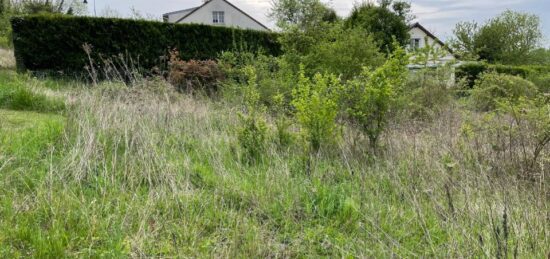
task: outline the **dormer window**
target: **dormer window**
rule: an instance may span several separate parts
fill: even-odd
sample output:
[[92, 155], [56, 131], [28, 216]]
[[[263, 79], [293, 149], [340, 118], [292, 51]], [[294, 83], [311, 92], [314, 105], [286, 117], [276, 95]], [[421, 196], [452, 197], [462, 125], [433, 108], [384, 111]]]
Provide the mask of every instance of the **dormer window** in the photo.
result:
[[213, 14], [213, 23], [216, 24], [223, 24], [225, 23], [224, 18], [224, 12], [222, 11], [214, 11]]

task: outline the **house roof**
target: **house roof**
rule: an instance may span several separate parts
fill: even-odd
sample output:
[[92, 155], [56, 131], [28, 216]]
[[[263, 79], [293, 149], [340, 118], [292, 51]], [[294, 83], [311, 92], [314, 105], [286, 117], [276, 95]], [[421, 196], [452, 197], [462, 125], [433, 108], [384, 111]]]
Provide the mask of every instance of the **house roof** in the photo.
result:
[[192, 11], [198, 8], [199, 7], [195, 7], [193, 8], [189, 8], [181, 10], [171, 12], [163, 14], [163, 16], [175, 14], [183, 12]]
[[410, 29], [417, 28], [424, 32], [427, 36], [431, 38], [446, 49], [453, 55], [455, 55], [451, 49], [443, 42], [437, 37], [429, 31], [423, 26], [418, 22], [416, 22], [410, 26]]
[[[220, 0], [223, 1], [237, 10], [244, 15], [251, 19], [262, 27], [266, 29], [266, 30], [270, 30], [269, 28], [258, 21], [254, 18], [243, 11], [239, 8], [234, 5], [228, 1], [226, 0]], [[198, 10], [202, 8], [212, 2], [212, 0], [208, 0], [210, 1], [207, 1], [200, 6], [198, 7], [187, 9], [185, 10], [192, 10], [192, 11], [188, 13], [181, 18], [176, 21], [175, 23], [179, 23], [180, 22]]]

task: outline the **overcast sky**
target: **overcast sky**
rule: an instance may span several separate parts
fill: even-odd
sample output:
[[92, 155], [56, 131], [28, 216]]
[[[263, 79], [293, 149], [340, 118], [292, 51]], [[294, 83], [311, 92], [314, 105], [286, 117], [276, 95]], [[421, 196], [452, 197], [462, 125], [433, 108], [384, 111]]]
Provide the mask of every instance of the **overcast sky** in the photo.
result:
[[[437, 36], [444, 40], [450, 36], [455, 24], [460, 21], [474, 20], [481, 22], [496, 15], [505, 10], [509, 9], [537, 14], [542, 20], [543, 31], [546, 39], [545, 45], [549, 45], [550, 31], [550, 0], [410, 0], [412, 10], [418, 21]], [[203, 0], [95, 0], [97, 15], [105, 13], [107, 9], [113, 10], [121, 15], [131, 15], [131, 7], [142, 14], [160, 19], [163, 13], [199, 6]], [[273, 22], [267, 18], [271, 0], [228, 0], [269, 27], [273, 28]], [[342, 16], [347, 16], [355, 3], [362, 0], [325, 0]], [[89, 13], [93, 15], [93, 0], [89, 0]]]

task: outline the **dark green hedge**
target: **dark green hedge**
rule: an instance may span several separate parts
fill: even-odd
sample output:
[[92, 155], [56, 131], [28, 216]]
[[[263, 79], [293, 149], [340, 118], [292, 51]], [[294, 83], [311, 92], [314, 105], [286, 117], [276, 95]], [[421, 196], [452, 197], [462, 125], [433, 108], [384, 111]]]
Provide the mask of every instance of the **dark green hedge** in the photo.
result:
[[532, 66], [528, 65], [520, 66], [515, 66], [494, 64], [480, 63], [469, 63], [461, 65], [457, 68], [456, 73], [456, 78], [459, 79], [465, 78], [469, 86], [473, 87], [475, 83], [480, 74], [485, 72], [494, 71], [498, 73], [512, 75], [521, 77], [527, 79], [531, 76], [538, 74], [545, 74], [550, 73], [550, 67], [546, 66]]
[[140, 67], [148, 69], [159, 65], [167, 54], [169, 49], [177, 48], [183, 59], [197, 59], [201, 60], [217, 58], [220, 52], [226, 50], [242, 50], [255, 51], [262, 50], [267, 54], [276, 55], [280, 54], [280, 46], [274, 33], [195, 24], [173, 24], [150, 21], [107, 18], [77, 17], [56, 15], [15, 16], [11, 21], [13, 29], [13, 40], [18, 70], [74, 72], [83, 72], [87, 62], [87, 57], [82, 46], [87, 43], [93, 46], [93, 58], [106, 57], [122, 54], [138, 61]]

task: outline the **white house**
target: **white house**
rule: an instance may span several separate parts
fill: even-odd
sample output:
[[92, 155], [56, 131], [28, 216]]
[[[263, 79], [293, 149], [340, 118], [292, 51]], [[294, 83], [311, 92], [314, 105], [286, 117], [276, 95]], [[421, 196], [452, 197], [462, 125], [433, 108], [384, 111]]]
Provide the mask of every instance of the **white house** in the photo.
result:
[[264, 31], [269, 31], [269, 28], [262, 24], [254, 18], [226, 0], [204, 0], [203, 4], [200, 6], [183, 10], [167, 13], [163, 15], [163, 19], [165, 22], [178, 23], [196, 23], [201, 24], [234, 27]]
[[437, 50], [442, 50], [443, 55], [439, 57], [436, 63], [432, 62], [431, 66], [436, 66], [456, 61], [456, 58], [451, 49], [444, 43], [424, 27], [420, 23], [416, 23], [412, 25], [411, 24], [409, 32], [411, 40], [409, 47], [412, 49], [419, 49], [427, 47], [425, 46], [430, 46]]

